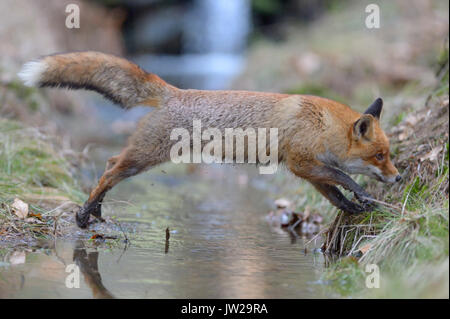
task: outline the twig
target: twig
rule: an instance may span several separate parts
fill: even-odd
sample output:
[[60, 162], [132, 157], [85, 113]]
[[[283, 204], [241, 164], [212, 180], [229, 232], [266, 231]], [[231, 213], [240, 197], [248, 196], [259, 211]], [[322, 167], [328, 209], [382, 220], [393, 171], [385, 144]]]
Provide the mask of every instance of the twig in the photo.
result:
[[128, 240], [125, 244], [124, 248], [117, 261], [116, 262], [116, 263], [120, 263], [119, 262], [127, 249], [129, 244]]
[[47, 214], [50, 214], [67, 205], [68, 204], [73, 204], [75, 203], [71, 201], [67, 201], [65, 202], [51, 210], [48, 211]]
[[333, 226], [332, 224], [332, 228], [334, 225], [333, 234], [331, 236], [330, 240], [327, 240], [327, 246], [325, 252], [329, 252], [330, 250], [329, 244], [334, 242], [334, 240], [337, 235], [338, 229], [342, 219], [344, 215], [344, 213], [342, 212], [339, 217], [339, 218]]
[[312, 241], [316, 240], [317, 238], [318, 237], [324, 233], [327, 232], [328, 229], [323, 229], [320, 231], [315, 235], [307, 242], [306, 241], [305, 246], [309, 245]]
[[127, 236], [120, 223], [117, 221], [113, 219], [111, 219], [115, 225], [116, 224], [119, 227], [125, 238], [125, 242], [128, 243], [129, 243], [129, 240]]
[[[363, 197], [361, 198], [368, 200], [369, 200], [382, 205], [387, 207], [391, 208], [400, 212], [402, 211], [402, 207], [396, 206], [379, 200], [371, 198]], [[405, 212], [410, 213], [408, 210], [404, 210]]]

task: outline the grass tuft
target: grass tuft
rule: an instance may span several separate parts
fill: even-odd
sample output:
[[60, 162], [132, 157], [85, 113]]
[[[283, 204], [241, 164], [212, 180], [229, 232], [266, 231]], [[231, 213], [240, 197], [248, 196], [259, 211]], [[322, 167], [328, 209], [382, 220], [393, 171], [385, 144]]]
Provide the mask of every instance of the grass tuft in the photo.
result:
[[[426, 106], [422, 109], [401, 117], [391, 133], [391, 147], [394, 151], [394, 163], [402, 174], [403, 182], [393, 186], [384, 186], [379, 183], [369, 182], [367, 186], [368, 192], [385, 201], [378, 201], [379, 207], [369, 214], [351, 215], [339, 212], [328, 228], [323, 249], [328, 258], [337, 260], [327, 270], [324, 276], [343, 295], [358, 295], [363, 297], [448, 298], [449, 250], [449, 164], [448, 121], [449, 111], [448, 80], [440, 83], [427, 100]], [[380, 268], [381, 285], [379, 289], [369, 289], [364, 283], [368, 275], [365, 271], [365, 266], [375, 264]], [[427, 278], [426, 282], [420, 278]]]
[[[27, 128], [15, 121], [0, 118], [0, 229], [1, 241], [13, 243], [43, 239], [60, 234], [63, 226], [68, 224], [68, 219], [72, 218], [73, 211], [83, 200], [85, 196], [72, 173], [71, 166], [55, 145], [54, 141], [37, 129]], [[15, 215], [12, 204], [16, 197], [29, 204], [29, 216], [36, 216], [30, 219], [20, 219]]]

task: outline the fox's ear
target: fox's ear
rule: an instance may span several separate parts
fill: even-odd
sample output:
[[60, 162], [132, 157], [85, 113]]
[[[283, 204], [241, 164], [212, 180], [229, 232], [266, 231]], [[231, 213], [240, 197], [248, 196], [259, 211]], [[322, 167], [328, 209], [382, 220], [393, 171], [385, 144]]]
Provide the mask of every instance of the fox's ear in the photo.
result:
[[369, 114], [379, 120], [380, 118], [381, 113], [383, 105], [383, 101], [381, 98], [377, 98], [369, 107], [364, 113], [365, 114]]
[[355, 139], [355, 140], [359, 140], [363, 138], [367, 140], [372, 140], [373, 134], [373, 124], [374, 118], [372, 115], [368, 114], [363, 114], [353, 125], [353, 135]]

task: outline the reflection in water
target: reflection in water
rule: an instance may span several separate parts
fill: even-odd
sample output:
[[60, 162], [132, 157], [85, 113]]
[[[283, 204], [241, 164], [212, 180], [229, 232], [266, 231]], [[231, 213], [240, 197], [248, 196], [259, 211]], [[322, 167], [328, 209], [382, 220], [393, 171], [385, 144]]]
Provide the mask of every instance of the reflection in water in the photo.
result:
[[83, 241], [77, 239], [75, 246], [73, 254], [73, 261], [79, 266], [80, 270], [84, 277], [86, 283], [92, 291], [93, 296], [95, 299], [106, 298], [104, 299], [115, 298], [103, 285], [101, 276], [98, 269], [98, 260], [99, 252], [97, 251], [87, 253]]
[[169, 251], [169, 247], [170, 231], [168, 227], [166, 229], [165, 249], [165, 253], [166, 255]]

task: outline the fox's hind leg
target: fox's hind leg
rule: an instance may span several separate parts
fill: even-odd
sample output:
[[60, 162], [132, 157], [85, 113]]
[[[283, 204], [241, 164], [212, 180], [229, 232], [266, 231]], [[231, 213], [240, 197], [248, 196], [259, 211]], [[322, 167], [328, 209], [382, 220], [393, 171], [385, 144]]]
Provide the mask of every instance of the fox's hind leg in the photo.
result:
[[157, 118], [145, 122], [131, 137], [127, 146], [119, 155], [111, 157], [107, 162], [106, 169], [104, 173], [99, 180], [98, 184], [91, 192], [88, 199], [76, 215], [76, 221], [78, 226], [82, 228], [86, 227], [88, 223], [90, 214], [101, 220], [101, 203], [106, 193], [118, 183], [124, 179], [138, 174], [152, 167], [168, 160], [170, 152], [167, 142], [169, 137], [166, 133], [164, 128], [160, 127]]
[[[92, 215], [99, 219], [100, 221], [104, 221], [101, 217], [101, 207], [103, 199], [105, 194], [104, 194], [98, 198], [97, 204], [96, 206], [90, 205], [93, 207], [88, 207], [84, 210], [89, 211], [89, 214], [86, 214], [86, 215], [88, 220], [90, 214], [91, 215]], [[116, 163], [120, 156], [121, 155], [117, 155], [110, 158], [109, 158], [106, 164], [105, 171], [105, 173], [111, 169]], [[78, 225], [83, 224], [83, 222], [81, 218], [82, 214], [80, 209], [80, 212], [76, 215], [77, 223]]]
[[115, 161], [108, 161], [107, 168], [101, 177], [97, 185], [91, 192], [88, 199], [80, 210], [76, 216], [76, 222], [79, 227], [84, 228], [87, 226], [90, 214], [101, 220], [101, 204], [106, 193], [108, 191], [123, 179], [137, 174], [142, 170], [143, 164], [136, 161], [130, 155], [131, 151], [128, 147], [122, 151], [122, 152]]
[[76, 216], [77, 225], [82, 228], [86, 227], [91, 214], [101, 220], [101, 203], [106, 193], [118, 183], [124, 179], [138, 174], [147, 169], [162, 162], [159, 156], [154, 156], [142, 150], [137, 149], [133, 147], [127, 147], [122, 152], [117, 159], [114, 165], [104, 172], [97, 185], [91, 192], [88, 199], [80, 210]]

